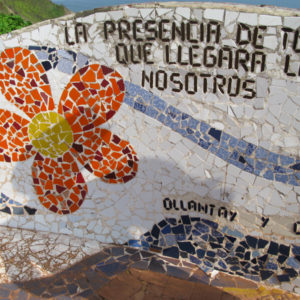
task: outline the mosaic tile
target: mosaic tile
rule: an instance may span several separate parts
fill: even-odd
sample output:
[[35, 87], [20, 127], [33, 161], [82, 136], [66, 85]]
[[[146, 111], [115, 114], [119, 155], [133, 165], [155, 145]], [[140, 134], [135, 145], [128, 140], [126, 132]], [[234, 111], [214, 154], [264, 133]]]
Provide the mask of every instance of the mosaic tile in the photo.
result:
[[[26, 160], [37, 151], [32, 169], [33, 181], [36, 192], [43, 206], [55, 213], [66, 214], [75, 212], [82, 204], [88, 190], [82, 175], [79, 171], [75, 159], [79, 160], [86, 168], [104, 181], [110, 183], [125, 183], [135, 177], [138, 167], [138, 158], [131, 145], [126, 141], [99, 126], [113, 117], [123, 101], [125, 87], [121, 75], [109, 67], [93, 64], [80, 69], [72, 78], [62, 94], [57, 112], [52, 112], [54, 105], [46, 72], [54, 66], [66, 73], [73, 73], [72, 60], [76, 61], [77, 55], [73, 52], [44, 47], [31, 47], [32, 51], [36, 49], [38, 58], [44, 58], [46, 53], [52, 53], [48, 56], [58, 64], [52, 64], [47, 60], [40, 62], [30, 50], [19, 48], [6, 49], [1, 55], [0, 76], [3, 80], [0, 89], [7, 99], [23, 110], [32, 120], [30, 122], [8, 111], [0, 110], [3, 127], [0, 159], [7, 162]], [[85, 60], [81, 54], [80, 59], [80, 65], [84, 64]]]
[[[242, 234], [233, 231], [227, 230], [227, 234], [222, 233], [222, 229], [219, 231], [215, 229], [219, 227], [217, 223], [209, 220], [197, 218], [190, 218], [187, 214], [178, 219], [164, 219], [159, 224], [163, 225], [158, 232], [158, 225], [154, 225], [151, 231], [146, 233], [132, 246], [144, 249], [149, 250], [162, 238], [169, 239], [168, 236], [174, 237], [171, 248], [164, 244], [159, 252], [166, 256], [174, 258], [185, 258], [196, 264], [205, 271], [212, 270], [218, 270], [246, 277], [254, 280], [263, 281], [272, 277], [282, 282], [291, 282], [299, 275], [300, 269], [300, 265], [295, 256], [290, 255], [290, 246], [261, 239], [248, 235], [244, 237]], [[176, 237], [176, 233], [180, 227], [182, 233], [188, 225], [179, 223], [181, 219], [190, 220], [192, 236], [183, 234], [183, 238], [179, 241]], [[166, 227], [171, 228], [167, 235], [162, 231]], [[204, 239], [205, 243], [198, 243], [199, 237]], [[148, 241], [148, 246], [142, 246], [142, 241]], [[284, 261], [281, 257], [282, 252], [286, 255]], [[153, 240], [149, 242], [149, 232]], [[257, 275], [259, 277], [252, 278], [253, 275]], [[293, 253], [298, 253], [296, 249]], [[294, 249], [298, 246], [293, 245]]]
[[80, 173], [76, 163], [73, 159], [69, 152], [66, 152], [60, 160], [60, 158], [56, 159], [46, 158], [40, 155], [36, 155], [32, 168], [32, 172], [34, 187], [42, 205], [54, 213], [67, 214], [74, 212], [82, 205], [87, 193], [87, 187], [81, 173]]
[[[53, 297], [58, 299], [97, 298], [107, 295], [103, 292], [108, 289], [124, 296], [128, 287], [131, 289], [135, 286], [139, 295], [141, 288], [147, 286], [147, 290], [151, 288], [156, 290], [160, 287], [165, 288], [168, 281], [170, 288], [176, 286], [176, 295], [180, 291], [183, 295], [187, 295], [187, 291], [198, 287], [194, 284], [199, 284], [199, 291], [203, 292], [203, 290], [214, 291], [214, 287], [220, 286], [231, 287], [245, 287], [255, 290], [259, 286], [251, 282], [229, 277], [223, 274], [218, 274], [212, 281], [212, 286], [208, 286], [211, 281], [211, 277], [192, 264], [186, 262], [181, 266], [180, 260], [157, 256], [145, 251], [138, 251], [128, 247], [120, 246], [110, 246], [105, 248], [101, 251], [61, 271], [46, 277], [21, 282], [0, 284], [0, 297], [27, 298], [46, 298]], [[48, 236], [43, 236], [39, 233], [39, 238], [42, 239], [42, 244], [52, 243]], [[132, 256], [140, 253], [144, 258], [132, 263]], [[117, 292], [110, 284], [118, 277], [117, 283], [113, 286], [118, 287]], [[127, 259], [125, 263], [121, 261], [123, 252], [127, 254]], [[36, 233], [27, 238], [31, 241], [36, 239], [38, 234]], [[128, 277], [137, 272], [137, 277]], [[227, 293], [220, 293], [220, 297], [224, 297]], [[77, 248], [76, 254], [80, 253], [81, 249]], [[141, 269], [146, 271], [142, 277]], [[49, 255], [46, 251], [42, 255]], [[172, 296], [166, 292], [166, 296]], [[74, 262], [78, 260], [76, 256]], [[125, 275], [125, 279], [120, 280]], [[185, 279], [181, 282], [179, 279]], [[150, 272], [151, 268], [154, 273]], [[193, 286], [189, 286], [192, 282]]]
[[55, 112], [39, 113], [33, 118], [29, 126], [28, 132], [32, 145], [42, 154], [53, 158], [58, 157], [64, 154], [70, 147], [73, 143], [73, 134], [70, 126], [68, 122], [60, 115]]
[[[207, 150], [216, 155], [227, 162], [232, 164], [245, 171], [267, 179], [299, 186], [300, 184], [295, 177], [297, 173], [297, 163], [296, 159], [288, 156], [279, 155], [263, 148], [252, 144], [243, 140], [239, 140], [220, 130], [215, 129], [203, 121], [198, 121], [192, 118], [192, 116], [188, 116], [194, 123], [198, 123], [195, 132], [181, 127], [179, 123], [173, 121], [178, 119], [183, 118], [186, 114], [176, 109], [176, 114], [173, 106], [168, 105], [163, 99], [160, 98], [161, 108], [155, 116], [155, 119]], [[148, 108], [155, 109], [154, 99], [156, 96], [152, 95], [152, 103], [145, 105], [143, 109], [140, 108], [135, 95], [140, 95], [146, 91], [136, 85], [132, 88], [132, 83], [126, 81], [126, 94], [124, 102], [140, 112], [145, 113]], [[281, 157], [281, 161], [285, 161], [284, 165], [280, 166], [279, 157]], [[222, 135], [226, 135], [226, 140], [222, 140]], [[130, 94], [133, 89], [135, 94]], [[145, 92], [150, 94], [151, 92]]]
[[3, 193], [1, 193], [0, 196], [0, 211], [11, 215], [33, 215], [36, 213], [37, 209], [29, 207], [30, 206], [24, 205], [16, 201], [11, 199]]
[[[85, 55], [68, 50], [64, 50], [58, 49], [52, 47], [40, 46], [29, 46], [28, 49], [33, 50], [36, 54], [40, 61], [47, 63], [50, 68], [59, 68], [63, 72], [69, 74], [73, 74], [83, 67], [88, 64], [88, 59]], [[65, 65], [67, 67], [62, 67]]]
[[37, 113], [54, 109], [54, 103], [52, 97], [51, 90], [47, 76], [46, 70], [33, 53], [26, 49], [18, 47], [4, 50], [1, 54], [0, 71], [0, 89], [5, 98], [26, 113], [32, 119]]
[[[297, 48], [299, 14], [294, 11], [269, 8], [234, 7], [228, 4], [213, 8], [199, 4], [176, 8], [171, 4], [142, 7], [118, 7], [116, 11], [87, 12], [85, 17], [74, 15], [46, 24], [38, 24], [22, 31], [1, 37], [2, 52], [0, 73], [2, 85], [0, 92], [10, 102], [1, 101], [3, 134], [0, 146], [0, 177], [2, 192], [9, 195], [9, 200], [2, 200], [3, 224], [90, 238], [111, 243], [128, 241], [128, 245], [150, 250], [159, 256], [141, 263], [142, 254], [133, 250], [114, 250], [119, 261], [106, 259], [107, 264], [130, 262], [148, 268], [151, 262], [154, 269], [176, 274], [175, 261], [185, 267], [192, 262], [206, 271], [218, 270], [300, 292], [298, 277], [300, 256], [297, 246], [300, 232], [299, 209], [299, 185], [300, 181], [298, 97], [299, 91], [299, 54]], [[76, 294], [90, 297], [91, 290], [81, 277], [71, 289]], [[39, 198], [44, 205], [34, 217], [22, 216], [28, 210], [21, 200], [31, 205]], [[65, 293], [59, 280], [44, 295]], [[161, 203], [167, 197], [176, 197], [168, 207]], [[109, 185], [105, 183], [124, 183], [134, 178], [128, 185]], [[137, 173], [138, 163], [137, 152], [141, 160], [141, 172]], [[137, 238], [145, 228], [150, 229], [141, 239]], [[33, 186], [31, 180], [30, 165], [33, 161]], [[151, 228], [152, 222], [169, 216]], [[51, 215], [44, 207], [57, 212]], [[149, 20], [154, 33], [148, 30]], [[20, 48], [23, 44], [36, 46]], [[205, 215], [215, 221], [202, 219]], [[195, 215], [180, 217], [182, 213]], [[198, 40], [190, 42], [191, 35]], [[60, 107], [50, 107], [54, 103]]]
[[21, 117], [14, 113], [0, 109], [1, 136], [0, 137], [0, 161], [9, 162], [23, 161], [29, 158], [36, 153], [31, 144], [30, 140], [28, 136], [28, 126], [29, 122], [25, 119]]

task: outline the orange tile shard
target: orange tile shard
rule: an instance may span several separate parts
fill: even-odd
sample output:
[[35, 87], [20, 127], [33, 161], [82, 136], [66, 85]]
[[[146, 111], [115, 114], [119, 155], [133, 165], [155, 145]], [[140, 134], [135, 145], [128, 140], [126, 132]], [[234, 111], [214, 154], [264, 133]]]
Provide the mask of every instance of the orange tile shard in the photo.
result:
[[135, 151], [128, 141], [123, 140], [119, 137], [106, 129], [98, 127], [113, 117], [122, 104], [125, 92], [124, 82], [120, 74], [109, 67], [97, 64], [88, 65], [81, 69], [73, 76], [63, 92], [56, 112], [46, 70], [36, 57], [34, 53], [27, 49], [17, 47], [4, 50], [0, 56], [0, 90], [7, 100], [25, 113], [30, 121], [12, 112], [0, 108], [0, 161], [7, 162], [23, 161], [34, 155], [34, 160], [32, 168], [33, 184], [39, 199], [43, 206], [55, 213], [62, 214], [74, 213], [82, 204], [88, 192], [87, 185], [77, 165], [77, 161], [103, 181], [109, 183], [125, 183], [135, 177], [138, 169], [138, 159]]

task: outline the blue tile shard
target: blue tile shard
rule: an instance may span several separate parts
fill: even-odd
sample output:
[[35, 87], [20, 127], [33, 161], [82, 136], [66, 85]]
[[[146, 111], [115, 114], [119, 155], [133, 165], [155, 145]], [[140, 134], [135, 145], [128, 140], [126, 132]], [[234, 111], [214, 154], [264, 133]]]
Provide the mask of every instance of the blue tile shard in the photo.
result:
[[33, 215], [36, 213], [37, 209], [29, 207], [18, 202], [10, 198], [3, 193], [0, 193], [0, 212], [3, 212], [12, 215]]
[[[135, 109], [144, 113], [151, 108], [156, 109], [157, 113], [154, 118], [166, 126], [177, 132], [183, 136], [229, 163], [232, 164], [245, 171], [264, 178], [268, 180], [276, 181], [296, 186], [300, 186], [300, 161], [288, 156], [280, 155], [240, 139], [238, 139], [226, 133], [211, 126], [203, 121], [194, 120], [192, 116], [182, 112], [162, 99], [136, 85], [129, 82], [125, 82], [127, 92], [124, 102]], [[142, 109], [138, 104], [138, 96], [147, 93], [147, 103]], [[177, 120], [184, 120], [189, 119], [189, 124], [193, 124], [193, 130]], [[134, 90], [134, 94], [130, 93]]]
[[[282, 282], [289, 282], [296, 278], [300, 273], [300, 247], [295, 245], [289, 245], [279, 244], [275, 242], [257, 238], [249, 235], [245, 236], [240, 232], [236, 230], [231, 230], [226, 227], [218, 229], [218, 223], [205, 219], [193, 218], [188, 215], [184, 215], [179, 219], [167, 218], [154, 225], [151, 230], [141, 236], [139, 242], [137, 239], [137, 247], [158, 252], [166, 256], [174, 258], [183, 258], [197, 265], [205, 271], [216, 269], [233, 274], [240, 275], [250, 279], [258, 281], [271, 280]], [[150, 235], [152, 240], [147, 247], [141, 246], [144, 241], [149, 240]], [[177, 232], [181, 232], [179, 241]], [[160, 227], [160, 231], [156, 230]]]

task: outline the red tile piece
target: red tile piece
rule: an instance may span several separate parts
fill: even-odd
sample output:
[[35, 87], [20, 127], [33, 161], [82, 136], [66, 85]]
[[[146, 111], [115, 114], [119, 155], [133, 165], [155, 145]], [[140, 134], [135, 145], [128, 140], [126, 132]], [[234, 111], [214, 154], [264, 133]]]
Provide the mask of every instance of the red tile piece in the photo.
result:
[[68, 150], [61, 158], [51, 159], [53, 158], [44, 157], [40, 155], [34, 160], [32, 168], [33, 184], [39, 199], [43, 206], [53, 212], [60, 214], [69, 214], [75, 212], [82, 204], [87, 193], [87, 186], [82, 175], [79, 170], [77, 164], [72, 158]]
[[124, 96], [124, 89], [122, 88], [124, 85], [121, 75], [110, 68], [96, 64], [92, 64], [79, 70], [72, 78], [62, 94], [58, 110], [59, 113], [65, 116], [69, 123], [75, 135], [74, 143], [78, 143], [80, 135], [76, 133], [84, 132], [88, 132], [92, 135], [95, 134], [95, 128], [104, 123], [112, 117], [121, 106]]
[[72, 152], [77, 158], [90, 172], [99, 177], [104, 181], [110, 183], [125, 183], [135, 177], [138, 169], [138, 159], [136, 153], [128, 141], [123, 140], [106, 129], [100, 129], [100, 132], [91, 139], [86, 140], [81, 143], [82, 147], [76, 144], [73, 147]]
[[[33, 184], [39, 199], [44, 207], [55, 213], [62, 214], [74, 213], [82, 204], [87, 192], [87, 187], [74, 159], [75, 158], [89, 170], [106, 182], [111, 183], [124, 183], [135, 177], [138, 167], [138, 159], [131, 145], [106, 129], [98, 127], [114, 116], [122, 103], [125, 91], [125, 86], [121, 75], [109, 67], [93, 64], [81, 69], [74, 75], [62, 94], [59, 106], [58, 112], [65, 116], [71, 127], [73, 134], [73, 146], [60, 157], [53, 159], [37, 153], [32, 166]], [[32, 52], [26, 49], [18, 47], [4, 50], [0, 56], [0, 90], [9, 102], [13, 103], [31, 118], [40, 112], [53, 110], [55, 108], [46, 71]], [[7, 162], [25, 160], [35, 153], [28, 137], [28, 129], [29, 121], [9, 111], [0, 110], [0, 161]]]
[[35, 153], [32, 148], [30, 140], [28, 136], [28, 129], [29, 121], [23, 118], [16, 114], [6, 110], [0, 109], [0, 161], [4, 161], [8, 162], [13, 161], [23, 161], [31, 157]]
[[3, 50], [0, 56], [0, 90], [7, 100], [15, 105], [26, 113], [31, 119], [38, 113], [42, 111], [53, 110], [54, 108], [54, 103], [52, 98], [50, 86], [47, 78], [46, 71], [36, 57], [34, 53], [27, 49], [19, 47]]

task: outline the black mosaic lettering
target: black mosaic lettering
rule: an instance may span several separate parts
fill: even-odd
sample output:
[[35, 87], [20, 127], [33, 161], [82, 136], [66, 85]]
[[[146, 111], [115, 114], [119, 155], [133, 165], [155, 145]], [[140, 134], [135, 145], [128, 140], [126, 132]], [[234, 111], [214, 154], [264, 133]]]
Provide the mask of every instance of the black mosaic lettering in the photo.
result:
[[284, 32], [284, 33], [283, 37], [282, 42], [283, 49], [286, 49], [287, 47], [288, 41], [288, 37], [289, 33], [290, 33], [294, 31], [290, 28], [284, 27], [280, 29]]
[[179, 36], [181, 40], [181, 41], [185, 41], [185, 23], [183, 22], [182, 21], [179, 28], [175, 22], [173, 22], [172, 25], [172, 40], [175, 40], [177, 36]]
[[219, 217], [224, 216], [222, 217], [227, 218], [228, 212], [226, 208], [226, 207], [223, 206], [219, 208], [218, 211], [218, 215]]
[[144, 69], [142, 72], [142, 80], [141, 84], [143, 88], [145, 86], [145, 82], [146, 80], [149, 84], [151, 89], [152, 87], [153, 89], [153, 71], [151, 71], [149, 75], [150, 76], [146, 75], [146, 73]]
[[215, 50], [216, 49], [212, 46], [208, 46], [204, 48], [204, 62], [203, 60], [204, 66], [209, 67], [213, 67], [215, 66], [217, 61], [217, 57], [211, 52]]
[[[250, 28], [247, 25], [240, 23], [239, 22], [238, 27], [236, 41], [238, 45], [246, 45], [250, 43], [251, 42], [251, 38], [252, 36]], [[246, 32], [247, 38], [243, 38], [243, 36]]]
[[169, 198], [165, 198], [163, 201], [163, 205], [166, 210], [168, 210], [172, 209], [173, 205], [172, 207], [172, 202]]
[[268, 224], [269, 220], [269, 218], [263, 216], [261, 219], [262, 221], [262, 225], [261, 225], [263, 228]]
[[178, 47], [178, 51], [177, 60], [178, 64], [183, 65], [188, 65], [188, 59], [189, 59], [188, 57], [186, 61], [184, 61], [183, 54], [182, 46], [179, 45]]
[[247, 63], [249, 62], [249, 58], [250, 56], [247, 50], [243, 49], [239, 49], [236, 51], [235, 64], [235, 69], [237, 69], [238, 70], [241, 65], [245, 71], [248, 72], [248, 68]]
[[170, 21], [165, 19], [164, 19], [159, 22], [159, 39], [164, 42], [169, 42], [171, 39], [171, 37], [169, 37], [165, 34], [170, 32], [169, 31], [166, 27], [165, 25], [169, 25]]
[[154, 62], [150, 60], [149, 61], [149, 56], [153, 53], [151, 52], [152, 44], [150, 43], [145, 43], [143, 46], [143, 54], [144, 62], [147, 64], [153, 64]]
[[201, 64], [199, 60], [197, 62], [197, 58], [199, 59], [200, 56], [193, 50], [198, 50], [200, 47], [197, 45], [193, 45], [189, 47], [189, 64], [194, 67], [198, 67], [202, 65]]
[[188, 208], [189, 210], [193, 210], [196, 211], [197, 209], [197, 205], [195, 201], [193, 200], [192, 200], [188, 202]]
[[199, 212], [203, 211], [206, 215], [208, 212], [208, 205], [207, 204], [203, 205], [202, 206], [200, 202], [198, 205], [198, 210]]
[[143, 38], [138, 36], [138, 34], [141, 34], [141, 26], [139, 25], [143, 24], [143, 21], [139, 19], [133, 22], [133, 37], [135, 41], [143, 41]]
[[214, 77], [213, 78], [213, 93], [217, 93], [215, 92], [220, 91], [223, 95], [225, 92], [223, 88], [226, 84], [226, 78], [222, 75], [218, 75]]
[[67, 25], [65, 28], [65, 39], [68, 45], [74, 45], [75, 43], [75, 42], [70, 40], [68, 29]]
[[[298, 44], [300, 35], [299, 37], [299, 30], [296, 30], [294, 34], [293, 46], [293, 50], [297, 53], [300, 53], [300, 47]], [[299, 46], [299, 48], [297, 47]]]
[[172, 90], [174, 92], [178, 92], [182, 91], [183, 87], [183, 83], [179, 80], [175, 79], [180, 77], [180, 74], [178, 73], [172, 73], [170, 77], [170, 81], [176, 85], [177, 85], [177, 87], [173, 87]]
[[176, 64], [176, 61], [171, 61], [170, 54], [171, 49], [170, 51], [170, 45], [166, 44], [164, 50], [165, 48], [164, 54], [165, 52], [165, 57], [167, 65], [168, 64]]
[[106, 40], [108, 39], [108, 35], [111, 34], [116, 30], [116, 26], [114, 22], [112, 21], [105, 21], [104, 24], [104, 36]]
[[232, 50], [228, 47], [223, 47], [223, 48], [219, 50], [218, 57], [218, 67], [222, 68], [223, 66], [223, 61], [226, 61], [227, 63], [227, 68], [230, 69], [232, 68], [233, 62], [233, 57]]
[[207, 78], [211, 77], [211, 76], [210, 74], [206, 74], [202, 73], [200, 75], [203, 79], [203, 92], [206, 93], [207, 93], [208, 89], [208, 82]]
[[161, 90], [165, 90], [167, 87], [167, 80], [168, 76], [166, 72], [162, 70], [160, 70], [156, 72], [155, 80], [156, 86], [157, 89]]
[[219, 43], [220, 39], [220, 24], [218, 22], [214, 21], [210, 21], [207, 26], [207, 43], [212, 42]]
[[196, 32], [197, 35], [197, 31], [198, 23], [199, 22], [191, 20], [193, 21], [189, 21], [187, 25], [187, 40], [191, 43], [198, 43], [198, 41], [193, 35], [193, 27]]
[[239, 96], [240, 90], [241, 81], [240, 78], [237, 76], [233, 76], [229, 78], [227, 91], [230, 97], [236, 97], [238, 94]]
[[294, 77], [296, 76], [296, 73], [292, 72], [289, 72], [290, 59], [290, 55], [286, 55], [285, 60], [284, 72], [289, 76]]
[[118, 35], [120, 40], [124, 40], [122, 39], [127, 38], [129, 40], [131, 40], [131, 38], [129, 34], [127, 33], [129, 32], [131, 28], [130, 23], [126, 20], [120, 20], [118, 23]]
[[263, 49], [263, 35], [261, 31], [266, 31], [267, 27], [265, 26], [257, 26], [259, 27], [255, 27], [253, 37], [253, 46], [257, 49]]
[[[251, 62], [251, 72], [263, 72], [265, 70], [266, 58], [266, 54], [260, 51], [254, 51], [256, 52], [252, 53]], [[257, 66], [260, 66], [260, 69], [258, 70], [257, 71]]]
[[176, 211], [181, 210], [177, 207], [176, 203], [176, 201], [174, 198], [173, 200], [173, 207]]
[[[146, 20], [145, 27], [145, 36], [147, 41], [152, 41], [156, 39], [158, 35], [157, 30], [154, 28], [150, 26], [157, 24], [156, 23], [154, 20], [148, 20], [147, 22]], [[148, 34], [149, 33], [151, 34]]]
[[122, 64], [127, 64], [128, 62], [128, 55], [127, 46], [123, 43], [118, 43], [115, 48], [117, 61]]
[[137, 46], [130, 45], [130, 52], [131, 62], [135, 64], [141, 63], [142, 56], [141, 45], [137, 45]]
[[[197, 91], [197, 77], [195, 73], [187, 73], [185, 77], [185, 91], [189, 94], [195, 94]], [[190, 83], [191, 81], [191, 85]]]
[[249, 99], [253, 99], [256, 95], [255, 84], [255, 80], [252, 80], [248, 79], [243, 82], [243, 90], [249, 92], [249, 94], [243, 95], [243, 98]]
[[82, 23], [77, 23], [75, 26], [75, 33], [76, 39], [76, 43], [79, 43], [80, 39], [80, 36], [82, 36], [84, 40], [84, 42], [87, 42], [87, 37], [86, 28], [84, 24]]
[[173, 209], [177, 211], [179, 210], [184, 211], [198, 211], [199, 213], [206, 214], [212, 216], [213, 216], [216, 209], [217, 216], [225, 219], [230, 221], [230, 222], [234, 221], [237, 215], [237, 212], [232, 210], [228, 210], [225, 206], [218, 207], [217, 208], [215, 204], [202, 204], [193, 200], [186, 202], [183, 200], [179, 200], [177, 201], [176, 199], [170, 200], [168, 197], [163, 200], [163, 205], [166, 210], [169, 210]]
[[213, 216], [215, 205], [211, 204], [209, 205], [210, 207], [209, 213], [212, 217]]
[[200, 41], [203, 42], [204, 41], [204, 37], [205, 31], [204, 25], [202, 22], [200, 25]]
[[294, 231], [295, 234], [300, 235], [300, 221], [296, 222], [295, 222], [293, 227]]
[[238, 212], [231, 211], [230, 212], [230, 220], [231, 222], [234, 221], [235, 217], [236, 219], [237, 213]]
[[187, 211], [187, 209], [184, 205], [184, 201], [182, 200], [180, 200], [180, 209], [183, 211]]

